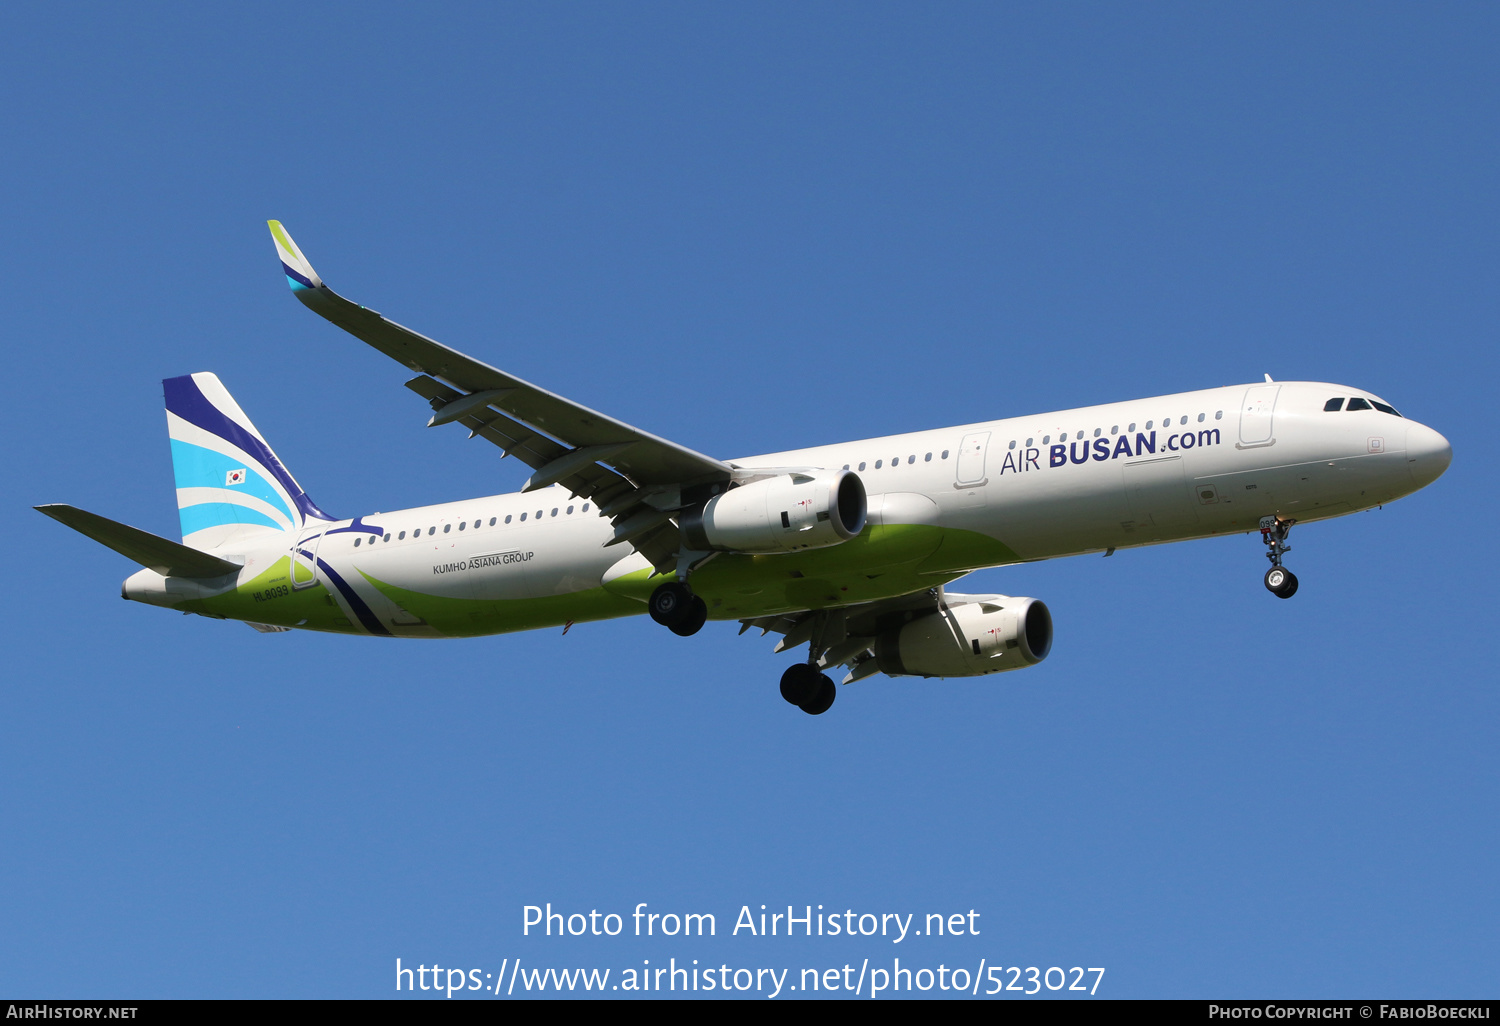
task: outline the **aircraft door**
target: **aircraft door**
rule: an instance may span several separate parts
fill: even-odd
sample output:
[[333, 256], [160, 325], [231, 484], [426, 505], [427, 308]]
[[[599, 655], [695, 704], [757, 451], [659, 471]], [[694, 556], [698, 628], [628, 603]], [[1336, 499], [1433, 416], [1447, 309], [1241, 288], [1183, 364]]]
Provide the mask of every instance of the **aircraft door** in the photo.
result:
[[985, 505], [985, 495], [984, 486], [988, 483], [985, 471], [988, 444], [991, 432], [976, 432], [964, 436], [957, 450], [955, 488], [961, 492], [959, 508], [971, 508]]
[[1243, 448], [1273, 444], [1273, 415], [1280, 387], [1277, 383], [1248, 387], [1241, 407], [1239, 448]]
[[323, 536], [323, 531], [308, 531], [292, 547], [290, 558], [290, 575], [291, 585], [294, 590], [304, 589], [318, 583], [317, 555]]
[[975, 487], [987, 483], [985, 472], [987, 446], [990, 436], [989, 431], [965, 435], [958, 449], [956, 487]]

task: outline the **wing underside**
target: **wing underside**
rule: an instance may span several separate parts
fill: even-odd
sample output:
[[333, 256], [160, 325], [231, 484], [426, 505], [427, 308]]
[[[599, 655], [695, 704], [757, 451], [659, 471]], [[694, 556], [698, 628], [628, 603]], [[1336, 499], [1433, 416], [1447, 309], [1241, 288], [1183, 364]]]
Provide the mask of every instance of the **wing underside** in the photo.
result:
[[741, 634], [758, 627], [764, 635], [774, 632], [783, 635], [774, 650], [779, 653], [805, 644], [809, 646], [809, 661], [822, 670], [842, 665], [850, 670], [842, 682], [847, 684], [879, 672], [875, 651], [879, 636], [919, 617], [958, 604], [974, 600], [974, 596], [946, 595], [940, 586], [894, 598], [851, 606], [746, 619], [741, 621]]
[[615, 525], [614, 543], [629, 543], [644, 554], [661, 573], [673, 570], [680, 543], [672, 514], [698, 494], [707, 494], [731, 480], [732, 468], [727, 464], [599, 413], [467, 356], [392, 321], [335, 293], [323, 282], [278, 221], [269, 222], [289, 282], [298, 299], [311, 310], [418, 374], [405, 385], [428, 401], [434, 412], [428, 426], [459, 422], [470, 429], [470, 437], [483, 437], [536, 471], [522, 491], [559, 483], [576, 495], [591, 499]]

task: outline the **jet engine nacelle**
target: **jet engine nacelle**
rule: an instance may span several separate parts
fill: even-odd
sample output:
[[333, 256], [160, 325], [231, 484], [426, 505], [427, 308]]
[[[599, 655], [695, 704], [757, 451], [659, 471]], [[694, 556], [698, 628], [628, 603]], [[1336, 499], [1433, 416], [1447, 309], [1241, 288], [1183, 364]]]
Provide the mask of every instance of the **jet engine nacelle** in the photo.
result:
[[685, 514], [680, 521], [684, 541], [690, 549], [759, 553], [775, 553], [833, 546], [858, 535], [865, 527], [867, 504], [865, 489], [858, 475], [844, 469], [785, 473], [732, 488], [708, 501], [702, 509]]
[[911, 621], [878, 636], [874, 649], [879, 670], [890, 676], [911, 675], [942, 677], [974, 676], [1022, 668], [1042, 661], [1050, 651], [1053, 635], [1052, 619], [1046, 605], [1037, 599], [988, 596], [982, 599], [947, 608]]

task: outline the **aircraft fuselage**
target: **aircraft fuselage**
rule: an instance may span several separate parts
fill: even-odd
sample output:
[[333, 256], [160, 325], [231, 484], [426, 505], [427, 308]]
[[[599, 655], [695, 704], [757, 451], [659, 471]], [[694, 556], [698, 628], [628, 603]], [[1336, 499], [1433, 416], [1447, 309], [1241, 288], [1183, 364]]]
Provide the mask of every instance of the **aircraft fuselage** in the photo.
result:
[[[1363, 390], [1333, 384], [1285, 382], [1242, 385], [836, 444], [729, 461], [736, 468], [846, 468], [861, 478], [868, 496], [868, 522], [859, 536], [830, 547], [773, 554], [716, 553], [694, 567], [690, 584], [715, 619], [741, 619], [874, 601], [941, 585], [977, 568], [1254, 530], [1264, 516], [1303, 523], [1369, 509], [1413, 492], [1440, 476], [1452, 455], [1446, 439], [1429, 427], [1378, 408], [1326, 410], [1333, 398], [1384, 404]], [[283, 627], [362, 634], [429, 638], [491, 634], [644, 613], [650, 592], [666, 579], [626, 545], [606, 546], [614, 529], [591, 503], [556, 486], [354, 518], [305, 530], [294, 543], [244, 551], [241, 572], [214, 581], [167, 578], [145, 569], [125, 582], [124, 597], [208, 615]]]

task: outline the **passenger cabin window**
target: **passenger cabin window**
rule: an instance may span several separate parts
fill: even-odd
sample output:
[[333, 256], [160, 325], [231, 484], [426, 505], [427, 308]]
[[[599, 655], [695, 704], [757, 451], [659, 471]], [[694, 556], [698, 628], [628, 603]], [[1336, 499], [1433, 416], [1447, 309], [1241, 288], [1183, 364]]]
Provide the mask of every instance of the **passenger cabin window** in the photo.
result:
[[388, 543], [391, 539], [391, 534], [387, 533], [383, 535], [382, 541]]
[[[930, 462], [932, 459], [932, 452], [925, 453], [924, 462]], [[1012, 449], [1014, 446], [1014, 441], [1011, 444]]]
[[1126, 431], [1133, 432], [1136, 430], [1136, 423], [1130, 423]]
[[[1015, 440], [1010, 440], [1008, 448], [1013, 450], [1016, 446]], [[929, 458], [930, 460], [930, 453]]]
[[450, 524], [445, 524], [443, 528], [444, 533], [450, 533], [452, 525]]
[[858, 467], [858, 470], [862, 472], [866, 470], [866, 462], [861, 462]]
[[946, 460], [949, 455], [949, 450], [942, 450], [940, 458]]
[[407, 532], [403, 530], [398, 534], [398, 540], [404, 540]]
[[527, 515], [524, 511], [520, 516], [520, 520], [523, 522], [527, 520]]
[[1026, 441], [1026, 446], [1031, 448], [1034, 444], [1034, 439], [1029, 437]]
[[1200, 423], [1204, 422], [1206, 418], [1206, 413], [1200, 413], [1197, 418], [1197, 421]]
[[464, 522], [460, 522], [459, 526], [459, 530], [462, 531], [467, 528], [467, 523], [465, 520]]
[[1341, 410], [1344, 402], [1344, 397], [1342, 397], [1328, 399], [1323, 408], [1325, 412], [1337, 412]]
[[883, 460], [877, 460], [875, 464], [875, 469], [881, 469], [883, 465]]
[[1371, 399], [1372, 405], [1380, 412], [1400, 417], [1401, 415], [1393, 407]]
[[361, 542], [361, 538], [357, 537], [354, 540], [354, 547], [359, 547]]
[[435, 535], [436, 531], [436, 527], [430, 527], [428, 531], [428, 535], [431, 536]]
[[1349, 400], [1346, 408], [1346, 412], [1361, 411], [1366, 411], [1371, 409], [1370, 404], [1362, 398], [1354, 397]]
[[1223, 411], [1220, 410], [1215, 412], [1215, 420], [1222, 420], [1223, 415]]
[[504, 519], [504, 524], [510, 524], [512, 521], [512, 515], [507, 515]]
[[489, 526], [496, 526], [497, 518], [491, 517], [489, 520]]

